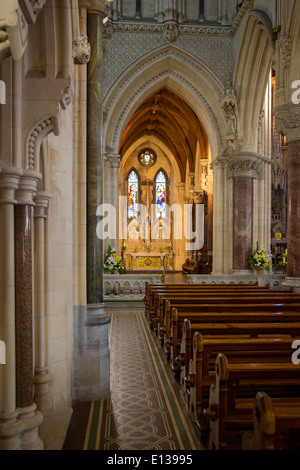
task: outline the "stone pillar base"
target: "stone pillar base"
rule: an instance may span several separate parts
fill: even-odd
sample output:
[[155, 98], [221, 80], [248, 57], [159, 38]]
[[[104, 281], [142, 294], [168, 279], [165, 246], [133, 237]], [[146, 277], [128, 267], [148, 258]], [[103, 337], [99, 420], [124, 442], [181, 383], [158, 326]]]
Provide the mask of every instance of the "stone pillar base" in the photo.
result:
[[1, 424], [0, 425], [0, 450], [22, 450], [21, 439], [21, 435], [25, 428], [23, 422], [19, 418], [19, 413], [20, 412], [16, 411], [8, 414], [4, 413], [0, 415]]
[[110, 322], [110, 317], [104, 312], [105, 304], [97, 304], [78, 308], [76, 306], [75, 325], [75, 333], [76, 343], [75, 348], [74, 381], [74, 398], [80, 400], [89, 400], [109, 397], [110, 391], [110, 354], [108, 344], [108, 326]]
[[24, 426], [24, 430], [22, 434], [22, 450], [43, 450], [44, 447], [43, 442], [40, 438], [38, 433], [39, 431], [39, 427], [42, 423], [43, 419], [43, 415], [38, 411], [36, 409], [36, 404], [32, 404], [31, 406], [24, 408], [20, 408], [20, 419]]

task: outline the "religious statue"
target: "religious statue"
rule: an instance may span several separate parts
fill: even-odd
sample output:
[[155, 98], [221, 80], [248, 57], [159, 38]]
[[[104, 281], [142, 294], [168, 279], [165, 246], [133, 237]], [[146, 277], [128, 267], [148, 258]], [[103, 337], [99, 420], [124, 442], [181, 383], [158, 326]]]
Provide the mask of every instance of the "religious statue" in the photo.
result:
[[233, 104], [232, 103], [228, 103], [224, 105], [225, 116], [227, 127], [227, 135], [235, 135], [237, 132], [237, 117], [235, 108]]

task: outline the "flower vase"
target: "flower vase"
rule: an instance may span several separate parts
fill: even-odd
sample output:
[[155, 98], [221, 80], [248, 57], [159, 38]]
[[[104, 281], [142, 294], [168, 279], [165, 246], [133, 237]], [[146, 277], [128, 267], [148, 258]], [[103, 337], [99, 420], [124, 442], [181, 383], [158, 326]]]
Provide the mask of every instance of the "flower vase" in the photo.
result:
[[256, 267], [255, 268], [257, 275], [261, 275], [265, 274], [265, 270], [264, 267], [258, 266]]

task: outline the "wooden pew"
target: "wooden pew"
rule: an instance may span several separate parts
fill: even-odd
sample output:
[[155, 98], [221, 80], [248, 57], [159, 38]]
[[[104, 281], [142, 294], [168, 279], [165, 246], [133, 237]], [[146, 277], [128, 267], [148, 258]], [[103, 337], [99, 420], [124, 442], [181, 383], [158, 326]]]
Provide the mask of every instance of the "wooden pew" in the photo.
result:
[[[242, 293], [248, 293], [252, 295], [258, 293], [271, 291], [268, 287], [250, 286], [246, 286], [240, 285], [236, 286], [228, 285], [190, 285], [186, 284], [184, 285], [168, 285], [164, 287], [158, 286], [152, 289], [148, 299], [145, 295], [145, 308], [146, 316], [150, 325], [154, 326], [154, 319], [158, 314], [158, 306], [162, 295], [167, 299], [169, 296], [182, 294], [181, 295], [193, 296], [206, 293], [210, 295], [213, 293], [233, 293], [237, 292]], [[289, 291], [277, 291], [280, 292], [291, 292]]]
[[271, 291], [268, 293], [256, 294], [253, 296], [242, 293], [225, 293], [199, 294], [191, 296], [170, 295], [166, 298], [162, 297], [165, 301], [163, 310], [162, 307], [162, 303], [160, 303], [160, 309], [156, 316], [155, 323], [158, 336], [162, 339], [162, 334], [166, 334], [167, 338], [168, 338], [171, 321], [171, 311], [172, 307], [177, 308], [179, 312], [183, 309], [195, 310], [197, 305], [203, 307], [203, 305], [219, 304], [223, 304], [227, 310], [227, 305], [240, 304], [241, 310], [243, 305], [256, 304], [284, 304], [290, 303], [295, 305], [300, 303], [300, 294], [282, 293]]
[[260, 322], [254, 323], [248, 323], [244, 322], [238, 323], [192, 323], [191, 320], [186, 318], [183, 323], [183, 332], [179, 347], [179, 352], [178, 356], [174, 358], [173, 349], [173, 344], [171, 344], [171, 349], [170, 360], [171, 366], [174, 372], [180, 373], [179, 381], [185, 395], [186, 391], [186, 379], [190, 374], [190, 363], [196, 364], [198, 360], [197, 357], [199, 345], [197, 340], [193, 341], [196, 332], [200, 334], [205, 338], [209, 337], [221, 339], [225, 337], [239, 337], [252, 338], [276, 336], [287, 336], [295, 338], [300, 336], [300, 314], [299, 316], [299, 322], [276, 322], [276, 318], [273, 322], [264, 323]]
[[188, 284], [184, 283], [180, 284], [151, 284], [146, 282], [145, 289], [145, 293], [144, 300], [147, 308], [152, 296], [156, 292], [167, 292], [170, 290], [178, 290], [176, 291], [187, 289], [196, 289], [201, 288], [199, 289], [222, 288], [230, 288], [234, 287], [238, 289], [259, 290], [263, 290], [270, 289], [269, 284], [267, 284], [264, 286], [258, 286], [258, 282], [251, 284], [222, 284], [224, 283], [216, 284]]
[[172, 356], [174, 360], [177, 357], [182, 337], [183, 323], [186, 318], [190, 319], [192, 323], [238, 323], [245, 322], [249, 323], [288, 322], [295, 322], [300, 321], [300, 304], [269, 303], [260, 304], [212, 304], [199, 306], [188, 305], [189, 306], [177, 305], [172, 307], [172, 312], [168, 327], [165, 332], [163, 345], [166, 352], [170, 357], [172, 347]]
[[263, 391], [259, 391], [256, 396], [253, 405], [253, 432], [247, 432], [243, 435], [242, 446], [242, 450], [300, 450], [300, 403], [293, 401], [286, 400], [285, 402], [280, 404], [272, 401], [271, 397]]
[[[188, 292], [196, 290], [197, 291], [208, 291], [217, 290], [221, 289], [230, 291], [231, 290], [245, 291], [250, 292], [266, 290], [270, 290], [268, 283], [264, 286], [258, 286], [258, 283], [252, 284], [222, 284], [224, 283], [218, 284], [150, 284], [146, 283], [146, 289], [144, 298], [145, 306], [145, 310], [148, 316], [151, 310], [151, 307], [153, 307], [154, 297], [156, 293], [181, 292]], [[292, 287], [286, 290], [292, 291], [295, 289]]]
[[[209, 396], [209, 406], [205, 411], [205, 415], [210, 419], [209, 446], [210, 450], [218, 449], [241, 448], [242, 444], [241, 436], [244, 431], [252, 429], [253, 400], [258, 392], [262, 390], [272, 398], [273, 403], [282, 404], [286, 402], [300, 404], [300, 374], [299, 365], [295, 365], [291, 361], [276, 363], [249, 363], [229, 362], [225, 354], [218, 354], [215, 367], [215, 385], [211, 385]], [[231, 448], [231, 438], [236, 441]]]
[[[195, 333], [193, 339], [193, 357], [188, 366], [188, 373], [185, 379], [185, 397], [190, 412], [194, 419], [203, 437], [208, 432], [209, 428], [207, 420], [202, 411], [208, 406], [209, 392], [210, 386], [215, 383], [215, 361], [219, 353], [225, 354], [229, 362], [241, 363], [262, 362], [290, 362], [291, 358], [292, 345], [294, 338], [288, 335], [259, 335], [260, 330], [258, 325], [256, 338], [244, 335], [228, 336], [204, 336], [199, 332]], [[300, 323], [298, 323], [297, 332], [300, 333]]]
[[219, 288], [188, 291], [189, 290], [178, 291], [160, 292], [158, 291], [154, 293], [153, 302], [151, 306], [151, 319], [155, 330], [158, 331], [163, 324], [166, 313], [166, 301], [185, 304], [192, 303], [206, 303], [213, 298], [218, 303], [222, 302], [223, 299], [229, 302], [231, 297], [235, 301], [239, 301], [236, 299], [244, 299], [244, 301], [256, 299], [270, 298], [278, 298], [276, 299], [289, 298], [291, 302], [293, 298], [296, 301], [300, 301], [300, 294], [294, 294], [289, 291], [272, 290], [268, 289], [262, 290], [252, 290], [252, 291], [241, 289], [230, 288], [225, 289]]

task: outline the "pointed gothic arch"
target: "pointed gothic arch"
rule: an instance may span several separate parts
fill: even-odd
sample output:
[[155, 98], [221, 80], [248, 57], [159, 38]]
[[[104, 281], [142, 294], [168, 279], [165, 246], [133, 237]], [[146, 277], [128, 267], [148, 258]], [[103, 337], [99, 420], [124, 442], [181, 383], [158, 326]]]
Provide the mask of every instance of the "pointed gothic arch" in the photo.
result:
[[223, 85], [213, 72], [196, 58], [174, 46], [167, 46], [150, 53], [134, 64], [114, 83], [104, 98], [104, 105], [106, 112], [103, 131], [105, 148], [111, 147], [118, 151], [123, 133], [130, 118], [133, 114], [144, 101], [163, 88], [171, 90], [185, 101], [195, 113], [203, 125], [212, 149], [212, 154], [215, 158], [225, 145], [226, 126], [220, 109], [220, 99], [223, 93]]

